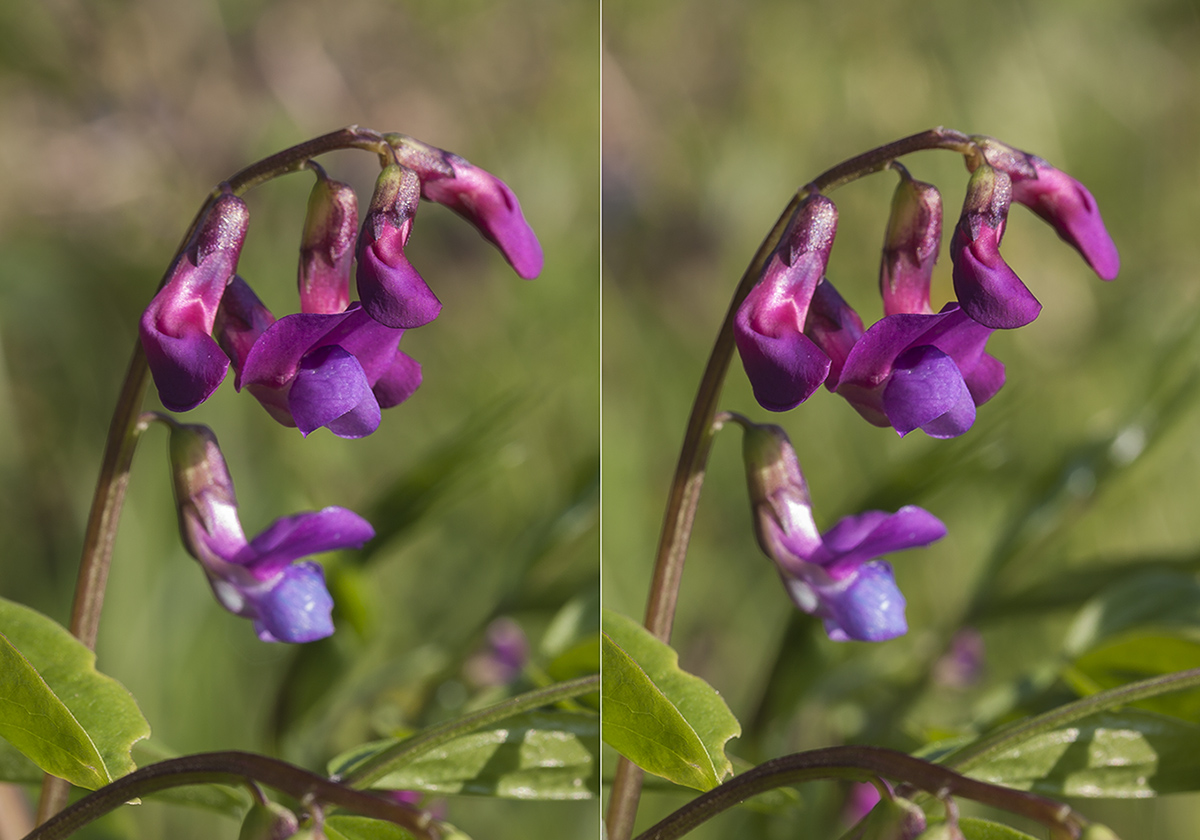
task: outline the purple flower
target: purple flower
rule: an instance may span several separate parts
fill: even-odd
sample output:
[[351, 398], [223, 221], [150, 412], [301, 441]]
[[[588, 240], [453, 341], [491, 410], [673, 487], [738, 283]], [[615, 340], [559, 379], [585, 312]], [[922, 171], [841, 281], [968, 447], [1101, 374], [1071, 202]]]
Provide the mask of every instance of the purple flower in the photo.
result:
[[348, 509], [333, 507], [278, 519], [262, 533], [247, 542], [239, 520], [233, 484], [215, 437], [208, 427], [172, 424], [170, 448], [176, 501], [183, 541], [189, 553], [199, 561], [220, 604], [233, 614], [253, 620], [256, 633], [262, 641], [307, 642], [332, 635], [332, 599], [325, 586], [321, 565], [302, 559], [316, 553], [361, 546], [375, 535], [371, 525]]
[[248, 213], [245, 203], [235, 196], [224, 194], [212, 203], [188, 243], [171, 268], [166, 281], [142, 315], [139, 326], [141, 342], [163, 406], [173, 411], [188, 411], [206, 400], [224, 379], [230, 363], [211, 336], [219, 305], [227, 285], [234, 275], [248, 224]]
[[820, 385], [829, 373], [831, 360], [804, 332], [809, 308], [814, 292], [824, 273], [836, 231], [837, 213], [834, 203], [820, 194], [811, 194], [800, 204], [763, 269], [760, 279], [741, 304], [736, 315], [734, 332], [739, 354], [757, 400], [763, 407], [773, 411], [786, 411], [806, 400]]
[[419, 202], [421, 186], [416, 172], [406, 167], [393, 164], [384, 168], [378, 177], [373, 197], [358, 240], [356, 281], [363, 308], [379, 323], [392, 328], [415, 328], [433, 321], [440, 312], [441, 303], [409, 262], [403, 250], [409, 238]]
[[414, 170], [420, 178], [422, 195], [427, 199], [450, 208], [462, 216], [476, 228], [482, 236], [497, 247], [520, 277], [530, 280], [539, 274], [543, 265], [543, 253], [539, 242], [524, 217], [517, 199], [510, 188], [498, 178], [457, 155], [422, 143], [404, 135], [388, 135], [401, 164]]
[[1076, 248], [1096, 274], [1104, 280], [1113, 280], [1119, 272], [1120, 262], [1117, 250], [1106, 229], [1093, 196], [1081, 183], [1037, 156], [1017, 150], [991, 138], [979, 136], [971, 139], [982, 149], [989, 164], [1006, 172], [1012, 181], [1012, 200], [1026, 206], [1054, 228], [1061, 238]]
[[829, 637], [834, 640], [882, 641], [902, 635], [908, 630], [904, 614], [905, 600], [896, 585], [890, 564], [876, 558], [891, 552], [927, 545], [946, 535], [945, 527], [938, 519], [919, 507], [906, 506], [894, 513], [871, 511], [842, 519], [824, 534], [818, 533], [813, 516], [810, 495], [793, 448], [784, 431], [776, 426], [762, 426], [738, 419], [744, 429], [744, 458], [758, 541], [763, 551], [774, 561], [794, 603], [805, 612], [822, 618]]
[[[949, 303], [938, 314], [898, 314], [886, 316], [863, 333], [858, 317], [827, 280], [818, 287], [810, 313], [810, 334], [833, 360], [833, 367], [825, 386], [844, 397], [867, 421], [879, 426], [892, 426], [902, 436], [918, 428], [937, 439], [959, 436], [973, 425], [977, 408], [993, 396], [1005, 382], [1004, 365], [983, 350], [992, 331], [967, 316], [956, 303]], [[824, 330], [812, 330], [813, 326], [827, 325]]]
[[371, 318], [356, 302], [344, 312], [329, 314], [292, 314], [276, 321], [244, 282], [236, 278], [222, 302], [217, 335], [236, 368], [235, 388], [249, 390], [282, 425], [298, 427], [304, 436], [323, 426], [341, 438], [360, 438], [373, 432], [381, 421], [381, 409], [394, 406], [409, 398], [421, 382], [421, 365], [397, 348], [403, 331], [386, 327]]
[[950, 253], [953, 264], [953, 281], [958, 302], [967, 314], [982, 325], [994, 329], [1009, 329], [1023, 326], [1034, 321], [1042, 306], [999, 254], [999, 249], [1012, 197], [1012, 185], [1008, 174], [981, 163], [971, 175], [961, 217], [951, 240]]

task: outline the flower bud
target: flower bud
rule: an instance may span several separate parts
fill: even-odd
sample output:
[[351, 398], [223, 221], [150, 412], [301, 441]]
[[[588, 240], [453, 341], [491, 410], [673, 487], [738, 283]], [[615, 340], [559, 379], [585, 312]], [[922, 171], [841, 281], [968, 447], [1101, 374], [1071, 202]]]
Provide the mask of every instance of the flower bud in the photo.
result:
[[299, 823], [294, 813], [281, 805], [269, 801], [264, 804], [258, 803], [253, 804], [243, 820], [238, 840], [286, 840], [296, 835], [299, 829]]
[[900, 797], [885, 797], [879, 801], [866, 817], [862, 833], [858, 835], [862, 840], [915, 840], [926, 828], [926, 820], [924, 812], [915, 803]]
[[1026, 206], [1054, 228], [1060, 237], [1077, 250], [1098, 276], [1105, 280], [1113, 280], [1119, 272], [1120, 262], [1117, 250], [1105, 227], [1094, 198], [1082, 184], [1037, 156], [1020, 151], [989, 137], [973, 136], [972, 140], [981, 150], [990, 165], [1007, 173], [1012, 181], [1012, 200]]
[[1084, 828], [1080, 836], [1079, 840], [1119, 840], [1118, 836], [1109, 828], [1101, 824], [1095, 823], [1091, 823]]
[[344, 312], [349, 303], [349, 282], [358, 227], [357, 197], [353, 189], [346, 184], [328, 179], [318, 168], [318, 177], [310, 195], [301, 244], [298, 283], [302, 312], [325, 314]]
[[1032, 322], [1040, 312], [1041, 305], [998, 253], [1012, 197], [1012, 183], [1007, 173], [982, 163], [971, 175], [961, 216], [952, 238], [950, 250], [953, 266], [954, 287], [959, 302], [965, 312], [978, 323], [993, 329], [1012, 329]]
[[759, 404], [771, 411], [786, 411], [806, 400], [829, 375], [831, 360], [804, 332], [810, 304], [817, 286], [823, 277], [836, 232], [837, 210], [832, 201], [818, 193], [805, 198], [793, 215], [779, 243], [768, 259], [758, 282], [738, 308], [734, 325], [735, 337], [740, 357]]
[[403, 250], [408, 241], [419, 202], [421, 187], [417, 174], [409, 168], [393, 164], [383, 168], [377, 180], [374, 194], [358, 240], [357, 288], [364, 308], [379, 323], [392, 328], [413, 328], [432, 322], [440, 312], [441, 304], [405, 256]]
[[900, 314], [931, 314], [930, 287], [933, 269], [939, 253], [942, 229], [942, 203], [940, 193], [933, 185], [913, 180], [904, 167], [894, 164], [901, 176], [893, 198], [884, 245], [880, 273], [880, 285], [885, 315]]
[[206, 400], [219, 385], [228, 370], [229, 360], [211, 337], [218, 308], [226, 287], [234, 275], [248, 224], [248, 211], [242, 199], [225, 193], [213, 201], [184, 249], [171, 268], [166, 281], [142, 315], [138, 329], [149, 367], [163, 405], [171, 411], [188, 411]]
[[420, 142], [410, 137], [396, 134], [387, 136], [402, 164], [416, 171], [420, 179], [422, 195], [429, 200], [449, 207], [473, 225], [483, 237], [496, 246], [520, 277], [530, 280], [539, 274], [543, 265], [543, 253], [535, 234], [524, 218], [517, 198], [503, 181], [459, 156]]

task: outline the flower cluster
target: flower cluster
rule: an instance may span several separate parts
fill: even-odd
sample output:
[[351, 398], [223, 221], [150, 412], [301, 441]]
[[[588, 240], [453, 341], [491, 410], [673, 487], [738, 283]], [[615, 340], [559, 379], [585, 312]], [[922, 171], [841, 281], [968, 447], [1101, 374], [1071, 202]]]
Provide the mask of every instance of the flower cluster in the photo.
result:
[[809, 491], [793, 448], [785, 432], [777, 426], [753, 424], [738, 417], [744, 431], [743, 451], [757, 539], [764, 553], [774, 561], [789, 594], [798, 608], [823, 619], [828, 636], [833, 640], [884, 641], [906, 633], [905, 600], [895, 582], [890, 564], [877, 558], [888, 553], [929, 544], [945, 536], [946, 528], [936, 517], [919, 507], [907, 506], [891, 514], [876, 510], [844, 518], [823, 534], [816, 528]]
[[[421, 383], [420, 365], [397, 348], [403, 332], [436, 319], [442, 305], [404, 254], [421, 197], [446, 205], [464, 217], [501, 251], [520, 276], [531, 279], [541, 271], [542, 251], [513, 194], [503, 182], [460, 157], [400, 135], [387, 135], [394, 161], [382, 169], [360, 231], [356, 196], [349, 186], [329, 179], [316, 163], [307, 164], [317, 173], [301, 243], [298, 281], [301, 312], [276, 319], [235, 271], [250, 217], [244, 202], [235, 195], [223, 193], [210, 202], [140, 322], [141, 342], [163, 406], [173, 411], [188, 411], [203, 402], [217, 389], [232, 364], [237, 390], [248, 389], [277, 421], [307, 434], [322, 426], [345, 438], [363, 437], [378, 428], [381, 410], [406, 400]], [[360, 302], [350, 302], [350, 276], [354, 272]]]
[[1090, 193], [1081, 184], [1043, 160], [986, 137], [971, 137], [976, 153], [967, 159], [971, 173], [963, 209], [949, 244], [956, 299], [935, 312], [930, 303], [930, 285], [942, 235], [942, 202], [936, 187], [916, 181], [898, 163], [891, 164], [900, 174], [884, 244], [880, 278], [884, 316], [866, 330], [859, 315], [842, 299], [825, 274], [837, 224], [837, 210], [827, 197], [813, 191], [800, 202], [756, 283], [740, 306], [735, 319], [735, 340], [758, 403], [772, 411], [786, 411], [807, 399], [821, 384], [844, 397], [871, 424], [894, 427], [901, 436], [918, 428], [939, 439], [961, 435], [973, 425], [977, 407], [993, 397], [1005, 382], [1004, 365], [984, 351], [992, 330], [1020, 327], [1036, 319], [1041, 305], [998, 252], [1012, 201], [1025, 205], [1053, 226], [1062, 238], [1077, 249], [1101, 279], [1114, 279], [1120, 260]]

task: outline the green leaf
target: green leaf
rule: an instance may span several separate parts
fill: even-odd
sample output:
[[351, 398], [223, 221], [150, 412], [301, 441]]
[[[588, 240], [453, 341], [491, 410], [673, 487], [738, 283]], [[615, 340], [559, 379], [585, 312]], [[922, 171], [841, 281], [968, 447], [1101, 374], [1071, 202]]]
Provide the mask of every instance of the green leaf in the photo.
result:
[[324, 826], [326, 837], [330, 840], [414, 840], [414, 835], [399, 826], [389, 822], [364, 817], [337, 815], [326, 820]]
[[0, 672], [5, 676], [0, 685], [0, 734], [45, 771], [68, 780], [73, 784], [94, 790], [111, 781], [102, 759], [90, 737], [67, 708], [49, 687], [30, 663], [4, 636], [0, 634]]
[[[571, 800], [592, 798], [599, 793], [598, 716], [578, 713], [537, 711], [512, 717], [441, 744], [372, 783], [372, 788], [414, 790], [446, 794], [475, 794], [521, 799]], [[334, 759], [330, 764], [331, 772], [339, 776], [398, 742], [394, 739], [361, 746]]]
[[958, 823], [965, 840], [1038, 840], [1032, 836], [1003, 824], [981, 819], [969, 818], [961, 818]]
[[712, 789], [733, 770], [723, 748], [728, 740], [741, 734], [739, 723], [715, 689], [701, 679], [678, 668], [678, 654], [631, 619], [605, 609], [603, 616], [603, 674], [602, 694], [604, 709], [602, 737], [608, 744], [647, 771], [664, 777], [676, 783], [701, 790]]
[[0, 630], [8, 640], [2, 647], [0, 671], [5, 677], [0, 687], [0, 721], [4, 722], [0, 733], [42, 768], [84, 788], [94, 789], [135, 769], [130, 753], [133, 743], [149, 735], [150, 728], [130, 693], [118, 682], [94, 670], [95, 655], [52, 619], [19, 604], [0, 598]]
[[[1063, 674], [1064, 680], [1081, 695], [1085, 696], [1147, 678], [1200, 667], [1200, 643], [1191, 632], [1134, 632], [1121, 635], [1091, 650], [1079, 658]], [[1200, 720], [1200, 689], [1166, 694], [1137, 702], [1137, 707], [1190, 720]]]
[[1200, 726], [1178, 719], [1132, 709], [1116, 713], [1102, 713], [1072, 724], [1039, 733], [989, 758], [968, 770], [967, 775], [989, 782], [1057, 797], [1064, 796], [1121, 798], [1147, 797], [1176, 792], [1200, 790], [1200, 767], [1194, 759], [1200, 751]]

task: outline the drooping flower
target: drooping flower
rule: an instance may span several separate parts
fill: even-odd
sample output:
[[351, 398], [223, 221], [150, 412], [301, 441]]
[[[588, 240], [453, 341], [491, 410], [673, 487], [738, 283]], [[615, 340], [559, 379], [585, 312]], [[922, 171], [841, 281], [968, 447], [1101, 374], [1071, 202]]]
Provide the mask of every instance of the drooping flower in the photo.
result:
[[404, 254], [419, 203], [421, 187], [416, 171], [392, 163], [381, 171], [358, 241], [356, 281], [363, 308], [377, 321], [387, 327], [409, 329], [432, 322], [440, 312], [440, 302]]
[[403, 331], [378, 324], [357, 302], [341, 313], [289, 315], [276, 320], [243, 280], [236, 277], [223, 300], [217, 325], [218, 339], [236, 367], [235, 388], [249, 390], [279, 423], [299, 428], [304, 436], [322, 426], [342, 438], [359, 438], [374, 432], [381, 420], [381, 410], [404, 402], [421, 383], [421, 365], [397, 348]]
[[1013, 191], [1009, 174], [982, 163], [971, 174], [961, 216], [951, 240], [950, 253], [953, 264], [954, 289], [959, 303], [969, 316], [984, 326], [994, 329], [1009, 329], [1023, 326], [1033, 321], [1040, 312], [1041, 305], [999, 253]]
[[792, 216], [779, 243], [766, 262], [759, 280], [739, 307], [734, 324], [735, 339], [742, 362], [757, 401], [769, 411], [786, 411], [806, 400], [829, 375], [831, 360], [804, 332], [810, 304], [817, 285], [823, 277], [836, 231], [837, 209], [828, 198], [814, 193], [805, 198]]
[[190, 240], [169, 271], [167, 280], [142, 315], [139, 325], [140, 338], [162, 404], [171, 411], [187, 411], [202, 403], [220, 384], [227, 372], [229, 361], [211, 336], [218, 308], [227, 285], [234, 275], [248, 224], [248, 209], [240, 198], [226, 193], [214, 200], [197, 226]]
[[1075, 248], [1100, 278], [1111, 281], [1118, 275], [1120, 266], [1119, 254], [1104, 224], [1093, 196], [1081, 183], [1037, 156], [1016, 149], [989, 137], [973, 135], [972, 140], [983, 152], [990, 165], [1007, 173], [1012, 183], [1012, 200], [1026, 206], [1054, 228], [1060, 237]]
[[922, 508], [906, 506], [894, 513], [870, 511], [843, 519], [822, 535], [814, 522], [809, 491], [787, 433], [777, 426], [759, 425], [737, 418], [744, 430], [743, 454], [759, 546], [775, 563], [792, 600], [802, 611], [822, 618], [829, 637], [834, 640], [883, 641], [906, 633], [905, 599], [896, 585], [890, 564], [878, 558], [888, 553], [929, 544], [946, 535], [945, 525]]
[[369, 523], [348, 509], [333, 507], [278, 519], [263, 532], [248, 542], [240, 524], [233, 484], [214, 434], [207, 427], [171, 423], [170, 451], [175, 495], [182, 538], [189, 553], [201, 564], [219, 603], [230, 613], [253, 620], [256, 633], [262, 641], [309, 642], [333, 634], [331, 615], [333, 602], [325, 585], [322, 566], [304, 558], [317, 553], [361, 546], [375, 535]]
[[427, 199], [450, 208], [462, 216], [476, 228], [483, 237], [495, 245], [520, 277], [530, 280], [539, 274], [543, 265], [543, 252], [534, 232], [525, 220], [516, 196], [502, 180], [457, 155], [420, 142], [410, 137], [398, 135], [387, 135], [401, 164], [414, 170], [420, 178], [422, 195]]
[[885, 315], [900, 314], [931, 314], [930, 289], [933, 269], [939, 254], [942, 229], [942, 203], [940, 194], [934, 185], [914, 180], [905, 168], [896, 161], [891, 166], [900, 173], [901, 178], [894, 195], [885, 238], [880, 273], [880, 288]]
[[949, 303], [937, 314], [896, 314], [885, 316], [864, 332], [856, 314], [826, 279], [819, 285], [812, 302], [809, 333], [834, 362], [825, 386], [844, 397], [865, 419], [877, 426], [892, 426], [902, 436], [918, 428], [935, 438], [958, 437], [973, 425], [977, 407], [991, 398], [1005, 382], [1004, 365], [983, 350], [992, 331], [967, 316], [957, 304]]

